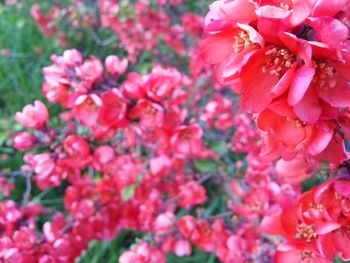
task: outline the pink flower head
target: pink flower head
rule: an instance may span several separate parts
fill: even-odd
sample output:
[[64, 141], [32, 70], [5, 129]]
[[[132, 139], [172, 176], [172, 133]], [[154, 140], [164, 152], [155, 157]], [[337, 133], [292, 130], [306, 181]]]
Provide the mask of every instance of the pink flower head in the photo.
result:
[[95, 125], [98, 119], [101, 106], [102, 106], [102, 101], [100, 97], [98, 95], [94, 94], [89, 94], [91, 95], [82, 95], [77, 98], [75, 102], [75, 106], [73, 109], [73, 113], [75, 117], [79, 120], [82, 125], [89, 127]]
[[174, 225], [176, 221], [176, 218], [174, 214], [170, 212], [166, 212], [157, 216], [156, 220], [155, 218], [154, 228], [156, 232], [160, 234], [168, 232]]
[[140, 99], [137, 103], [135, 107], [131, 109], [130, 114], [129, 112], [129, 117], [133, 119], [139, 119], [139, 125], [144, 129], [149, 129], [153, 130], [158, 127], [162, 127], [164, 120], [164, 110], [159, 104], [151, 102], [150, 100], [142, 99]]
[[150, 160], [150, 171], [152, 175], [157, 176], [164, 176], [168, 175], [171, 170], [172, 161], [171, 160], [167, 155], [162, 155], [155, 157]]
[[40, 129], [45, 128], [49, 120], [49, 113], [47, 107], [40, 101], [36, 100], [33, 105], [27, 105], [23, 108], [22, 112], [17, 112], [15, 116], [15, 120], [24, 126], [28, 128], [35, 129]]
[[27, 132], [19, 132], [21, 133], [16, 133], [12, 138], [13, 143], [13, 147], [18, 150], [26, 150], [30, 149], [36, 145], [37, 141], [36, 137], [33, 135]]
[[115, 157], [115, 153], [112, 147], [105, 145], [106, 146], [101, 146], [94, 150], [94, 165], [95, 169], [100, 170], [102, 166], [110, 161]]
[[148, 77], [146, 82], [144, 88], [148, 97], [153, 100], [158, 102], [162, 102], [165, 97], [170, 96], [173, 90], [179, 83], [181, 79], [181, 75], [176, 69], [172, 68], [168, 69], [164, 69], [157, 66]]
[[35, 173], [34, 179], [38, 185], [39, 189], [46, 189], [50, 187], [55, 187], [59, 185], [60, 185], [61, 181], [65, 176], [62, 170], [56, 163], [52, 155], [45, 153], [41, 154], [38, 154], [33, 156], [32, 161], [33, 161], [32, 165]]
[[165, 255], [159, 250], [155, 248], [144, 242], [141, 243], [133, 247], [132, 251], [128, 251], [123, 253], [119, 259], [120, 263], [151, 263], [165, 263], [166, 261]]
[[63, 143], [63, 146], [65, 150], [69, 157], [66, 161], [70, 166], [75, 167], [83, 167], [86, 163], [90, 161], [90, 149], [89, 145], [87, 141], [81, 137], [76, 135], [70, 135], [65, 138], [65, 139]]
[[113, 55], [109, 55], [105, 60], [105, 66], [107, 70], [108, 74], [109, 74], [113, 77], [118, 77], [122, 75], [126, 70], [128, 66], [128, 60], [125, 58], [121, 59], [117, 56]]
[[144, 78], [142, 78], [139, 74], [132, 72], [127, 75], [127, 79], [123, 82], [122, 87], [122, 93], [128, 98], [138, 99], [146, 97], [145, 96], [145, 91], [143, 86], [144, 84]]
[[195, 14], [191, 13], [187, 13], [182, 16], [182, 25], [185, 31], [191, 33], [189, 34], [197, 35], [201, 34], [203, 29], [204, 24], [202, 18], [199, 16]]
[[99, 121], [104, 125], [112, 127], [120, 127], [124, 126], [127, 122], [126, 121], [127, 101], [124, 97], [122, 93], [117, 89], [113, 89], [110, 91], [108, 91], [102, 94], [101, 98], [102, 100], [102, 106], [99, 112]]
[[82, 79], [83, 83], [82, 84], [84, 89], [90, 89], [92, 86], [94, 84], [103, 77], [103, 66], [101, 62], [98, 58], [94, 57], [90, 58], [92, 59], [86, 60], [84, 61], [82, 65], [78, 68], [76, 69], [77, 75], [78, 77]]
[[175, 242], [174, 249], [174, 253], [179, 257], [190, 256], [192, 251], [191, 243], [189, 241], [185, 240], [178, 240]]
[[177, 129], [173, 135], [170, 140], [172, 148], [175, 153], [179, 155], [190, 157], [198, 156], [202, 156], [204, 152], [204, 148], [201, 141], [202, 136], [203, 132], [200, 126], [196, 124], [186, 126], [182, 126]]
[[179, 205], [182, 207], [190, 207], [194, 205], [201, 204], [202, 204], [207, 200], [205, 188], [199, 184], [195, 181], [191, 181], [186, 184], [180, 187], [179, 198]]

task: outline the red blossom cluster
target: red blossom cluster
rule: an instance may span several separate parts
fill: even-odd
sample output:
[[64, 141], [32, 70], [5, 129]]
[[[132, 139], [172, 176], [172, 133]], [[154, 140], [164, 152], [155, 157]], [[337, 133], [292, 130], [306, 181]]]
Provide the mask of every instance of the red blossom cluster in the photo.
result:
[[[252, 123], [251, 116], [243, 113], [229, 100], [229, 96], [216, 93], [201, 107], [203, 96], [198, 96], [196, 86], [202, 87], [196, 80], [197, 76], [191, 78], [174, 68], [157, 66], [148, 74], [143, 76], [134, 72], [126, 73], [128, 62], [115, 56], [108, 56], [103, 64], [97, 57], [84, 58], [78, 50], [67, 50], [60, 56], [52, 55], [53, 65], [44, 68], [43, 93], [50, 102], [60, 104], [65, 110], [60, 116], [63, 128], [52, 127], [48, 110], [42, 102], [36, 101], [16, 114], [15, 119], [30, 131], [19, 132], [13, 136], [14, 147], [19, 150], [41, 149], [25, 153], [22, 171], [28, 178], [32, 177], [38, 188], [42, 190], [59, 187], [65, 182], [69, 184], [64, 193], [64, 208], [68, 216], [56, 212], [43, 226], [40, 234], [35, 231], [39, 226], [34, 222], [25, 230], [33, 234], [27, 247], [22, 249], [12, 242], [13, 253], [9, 256], [5, 253], [10, 247], [4, 247], [3, 260], [24, 258], [29, 262], [56, 262], [70, 262], [85, 250], [90, 240], [112, 239], [125, 228], [141, 231], [153, 239], [153, 247], [143, 241], [121, 256], [120, 262], [165, 262], [165, 253], [175, 253], [178, 257], [191, 255], [193, 244], [207, 252], [215, 253], [222, 262], [244, 262], [251, 259], [263, 262], [271, 258], [278, 240], [272, 242], [261, 233], [258, 225], [267, 211], [284, 200], [295, 198], [299, 190], [273, 181], [275, 174], [270, 158], [261, 157], [262, 144]], [[223, 162], [219, 152], [209, 149], [207, 140], [213, 139], [218, 129], [229, 142], [232, 136], [232, 147], [243, 155], [247, 153], [248, 169], [244, 169], [242, 161], [231, 160], [230, 167], [236, 167], [239, 178], [232, 178], [229, 171], [201, 172], [201, 168], [193, 165], [208, 160]], [[230, 198], [227, 204], [228, 212], [208, 217], [198, 210], [198, 216], [186, 215], [176, 219], [178, 209], [192, 209], [209, 201], [208, 190], [202, 185], [209, 180], [221, 186]], [[30, 203], [22, 207], [38, 207], [36, 217], [51, 213], [49, 209]], [[23, 228], [16, 228], [2, 238], [13, 239], [15, 234]], [[17, 222], [23, 222], [26, 227], [26, 217], [18, 212]], [[203, 134], [199, 121], [206, 127], [207, 134]], [[21, 207], [13, 203], [14, 208], [20, 212]], [[230, 133], [235, 126], [237, 133]], [[230, 218], [228, 225], [223, 218]], [[209, 98], [212, 89], [207, 89]]]
[[307, 262], [332, 262], [337, 254], [344, 260], [350, 260], [348, 243], [350, 238], [349, 231], [349, 215], [350, 207], [349, 190], [350, 183], [347, 172], [334, 179], [328, 181], [303, 194], [297, 202], [291, 202], [281, 209], [265, 217], [262, 224], [262, 227], [266, 233], [283, 236], [288, 241], [278, 246], [275, 258], [275, 262], [297, 262], [301, 259]]
[[329, 162], [334, 168], [348, 158], [343, 141], [349, 138], [348, 132], [350, 93], [348, 84], [349, 78], [349, 42], [348, 1], [315, 1], [311, 0], [289, 1], [278, 1], [218, 0], [211, 5], [205, 21], [205, 30], [208, 36], [201, 42], [201, 56], [207, 63], [216, 65], [216, 78], [221, 84], [231, 86], [233, 91], [241, 95], [241, 104], [244, 109], [257, 115], [257, 127], [266, 134], [266, 143], [269, 151], [287, 160], [293, 159], [299, 153], [307, 158]]
[[[158, 0], [157, 4], [160, 9], [155, 9], [148, 0], [132, 2], [126, 1], [123, 3], [116, 0], [107, 0], [91, 1], [75, 0], [70, 2], [68, 6], [56, 3], [51, 6], [50, 10], [44, 14], [39, 4], [32, 5], [32, 15], [41, 32], [47, 36], [57, 36], [62, 46], [66, 46], [68, 41], [66, 33], [64, 29], [60, 29], [62, 24], [68, 23], [74, 28], [84, 28], [88, 29], [95, 28], [107, 28], [113, 31], [118, 37], [120, 41], [119, 46], [123, 48], [127, 51], [129, 59], [133, 64], [137, 62], [137, 58], [141, 52], [145, 51], [154, 52], [160, 50], [154, 50], [157, 46], [159, 41], [163, 41], [170, 47], [176, 50], [177, 53], [183, 56], [186, 50], [185, 42], [186, 34], [197, 36], [201, 35], [203, 26], [202, 18], [194, 13], [188, 12], [183, 13], [180, 20], [178, 17], [174, 18], [170, 12], [172, 7], [181, 4], [182, 0]], [[96, 32], [92, 32], [98, 45], [105, 45], [105, 43], [98, 38]]]

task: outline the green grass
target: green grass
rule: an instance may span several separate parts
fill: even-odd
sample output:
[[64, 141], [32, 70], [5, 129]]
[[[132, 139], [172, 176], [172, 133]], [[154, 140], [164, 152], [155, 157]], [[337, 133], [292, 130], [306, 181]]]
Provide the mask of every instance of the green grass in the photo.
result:
[[49, 58], [51, 53], [60, 53], [62, 50], [54, 39], [49, 39], [43, 36], [37, 28], [32, 18], [29, 14], [30, 11], [31, 1], [27, 1], [25, 5], [4, 6], [0, 5], [0, 49], [8, 49], [10, 52], [10, 57], [6, 57], [0, 56], [0, 116], [10, 116], [23, 107], [23, 105], [30, 103], [37, 98], [42, 99], [41, 92], [42, 77], [41, 70], [42, 66], [50, 64]]

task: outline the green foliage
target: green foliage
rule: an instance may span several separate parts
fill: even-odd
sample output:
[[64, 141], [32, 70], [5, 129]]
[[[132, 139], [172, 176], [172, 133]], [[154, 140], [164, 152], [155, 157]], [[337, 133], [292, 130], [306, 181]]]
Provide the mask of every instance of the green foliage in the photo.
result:
[[134, 231], [123, 231], [113, 240], [109, 241], [109, 240], [102, 241], [96, 242], [98, 241], [92, 241], [89, 245], [89, 249], [75, 262], [80, 263], [101, 263], [99, 262], [108, 263], [114, 263], [118, 262], [118, 259], [122, 253], [128, 249], [131, 245], [135, 243], [135, 239], [143, 237], [141, 234]]
[[131, 185], [126, 187], [123, 189], [122, 195], [122, 199], [125, 201], [128, 201], [129, 200], [133, 197], [135, 193], [136, 187], [135, 185]]
[[198, 249], [199, 248], [194, 248], [193, 251], [192, 255], [187, 257], [183, 257], [179, 258], [172, 254], [168, 254], [167, 257], [167, 262], [172, 263], [219, 263], [220, 261], [216, 258], [215, 254], [209, 254]]
[[219, 166], [214, 160], [210, 159], [205, 159], [207, 160], [195, 161], [195, 168], [200, 172], [205, 173], [216, 172]]
[[33, 20], [30, 15], [30, 7], [33, 2], [29, 0], [25, 4], [9, 6], [0, 4], [0, 26], [1, 30], [0, 37], [0, 50], [8, 49], [10, 53], [10, 57], [0, 56], [0, 116], [7, 115], [11, 115], [22, 108], [25, 104], [30, 103], [35, 99], [41, 99], [41, 89], [42, 79], [41, 68], [50, 63], [49, 58], [50, 54], [62, 51], [57, 42], [43, 36], [37, 28]]

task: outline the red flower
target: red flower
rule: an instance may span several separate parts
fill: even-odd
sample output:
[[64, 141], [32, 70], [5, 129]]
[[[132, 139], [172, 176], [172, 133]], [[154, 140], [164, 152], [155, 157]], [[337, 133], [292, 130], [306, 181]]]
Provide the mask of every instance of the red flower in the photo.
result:
[[193, 124], [188, 126], [182, 126], [176, 129], [170, 140], [173, 152], [181, 156], [188, 157], [196, 157], [205, 155], [205, 150], [202, 144], [201, 140], [203, 132], [200, 126], [196, 124]]
[[75, 106], [73, 109], [73, 113], [75, 117], [79, 120], [81, 124], [88, 127], [92, 127], [97, 122], [102, 104], [103, 103], [100, 97], [95, 94], [91, 94], [89, 95], [82, 95], [77, 98], [75, 102]]
[[206, 191], [204, 187], [200, 185], [195, 181], [191, 181], [180, 187], [178, 196], [179, 200], [179, 205], [182, 207], [190, 207], [196, 205], [203, 204], [207, 199], [206, 195]]
[[148, 130], [153, 130], [157, 128], [158, 127], [162, 127], [164, 120], [164, 109], [158, 104], [145, 99], [140, 99], [137, 103], [135, 107], [130, 110], [129, 117], [132, 119], [139, 119], [139, 123], [138, 125], [143, 129]]
[[125, 118], [127, 109], [127, 101], [119, 90], [113, 88], [113, 90], [103, 93], [101, 97], [102, 101], [102, 105], [99, 112], [99, 121], [104, 125], [112, 127], [123, 127], [127, 122]]

